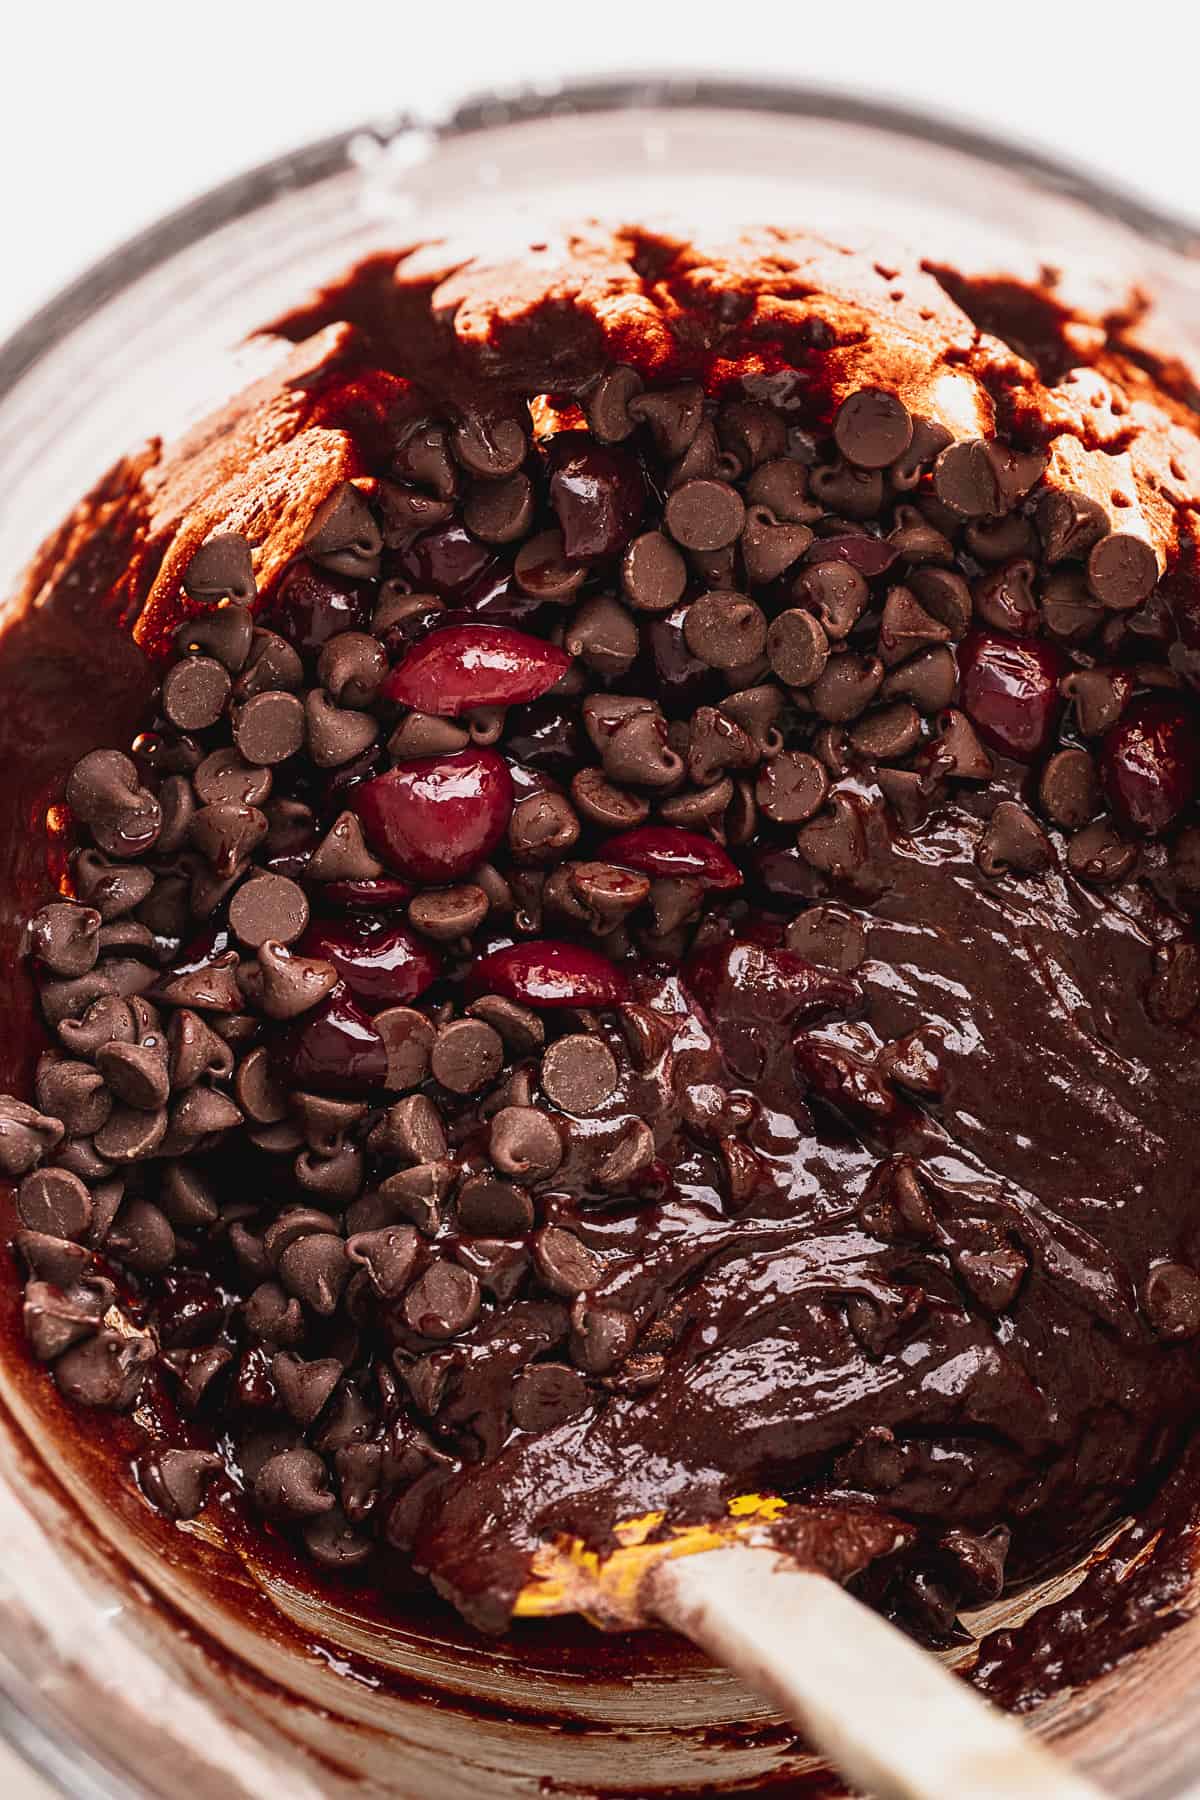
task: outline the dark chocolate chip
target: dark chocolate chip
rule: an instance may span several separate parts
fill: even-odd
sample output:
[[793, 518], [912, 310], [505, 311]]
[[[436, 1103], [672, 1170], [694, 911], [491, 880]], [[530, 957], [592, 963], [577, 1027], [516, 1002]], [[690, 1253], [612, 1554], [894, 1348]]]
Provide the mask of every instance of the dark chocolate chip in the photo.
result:
[[27, 1229], [50, 1237], [72, 1239], [84, 1237], [92, 1221], [93, 1202], [87, 1187], [79, 1177], [60, 1167], [36, 1170], [25, 1175], [18, 1189], [16, 1200], [18, 1216]]
[[452, 1092], [465, 1095], [479, 1091], [497, 1076], [504, 1062], [504, 1048], [499, 1034], [481, 1019], [460, 1019], [442, 1027], [435, 1038], [430, 1055], [430, 1068], [435, 1079]]
[[1088, 554], [1086, 572], [1088, 587], [1103, 606], [1113, 611], [1128, 611], [1137, 607], [1150, 596], [1158, 580], [1159, 570], [1154, 550], [1143, 538], [1128, 533], [1112, 532], [1099, 540]]
[[532, 1364], [522, 1371], [514, 1383], [511, 1404], [514, 1423], [522, 1430], [533, 1432], [549, 1431], [580, 1416], [590, 1406], [590, 1396], [586, 1380], [577, 1369], [562, 1363], [547, 1362]]
[[479, 1315], [481, 1300], [479, 1282], [472, 1272], [455, 1263], [436, 1258], [407, 1292], [403, 1306], [404, 1317], [411, 1329], [422, 1336], [436, 1340], [448, 1340], [468, 1329]]
[[1041, 776], [1039, 793], [1042, 809], [1053, 822], [1075, 832], [1093, 819], [1102, 808], [1102, 797], [1096, 764], [1086, 750], [1070, 747], [1058, 751], [1049, 758]]
[[549, 1225], [543, 1227], [535, 1236], [533, 1250], [535, 1267], [540, 1279], [554, 1293], [571, 1299], [597, 1285], [602, 1272], [601, 1261], [574, 1233], [562, 1227]]
[[720, 669], [740, 668], [762, 655], [766, 645], [767, 625], [761, 609], [747, 597], [733, 592], [717, 590], [703, 595], [687, 608], [684, 623], [684, 638], [690, 652], [708, 666]]
[[201, 731], [216, 723], [223, 713], [232, 685], [229, 673], [222, 663], [211, 657], [197, 656], [174, 664], [165, 677], [162, 686], [162, 709], [167, 718], [181, 730], [189, 732]]
[[375, 1014], [373, 1023], [384, 1043], [388, 1059], [388, 1066], [384, 1086], [395, 1093], [418, 1087], [426, 1078], [429, 1072], [430, 1055], [435, 1037], [435, 1028], [424, 1014], [411, 1007], [396, 1006]]
[[784, 751], [763, 766], [756, 780], [755, 797], [759, 811], [774, 823], [799, 824], [812, 817], [824, 803], [829, 787], [827, 772], [815, 757], [803, 751]]
[[332, 572], [353, 578], [370, 578], [378, 574], [382, 536], [365, 498], [349, 481], [342, 481], [322, 502], [312, 520], [304, 540], [306, 554], [310, 560]]
[[1142, 1287], [1141, 1304], [1151, 1325], [1160, 1336], [1173, 1340], [1191, 1339], [1200, 1334], [1200, 1276], [1191, 1268], [1178, 1262], [1165, 1261], [1153, 1266]]
[[[242, 534], [230, 532], [216, 535], [200, 546], [193, 554], [184, 572], [182, 585], [191, 598], [216, 604], [223, 600], [245, 602], [253, 600], [257, 592], [249, 543]], [[227, 664], [231, 668], [241, 665]]]
[[862, 469], [882, 469], [904, 455], [912, 443], [913, 425], [907, 409], [895, 395], [877, 388], [863, 388], [851, 394], [840, 405], [834, 418], [833, 433], [839, 450], [846, 461]]
[[248, 764], [274, 766], [297, 754], [304, 743], [306, 726], [304, 705], [295, 694], [269, 689], [246, 701], [236, 716], [233, 733], [237, 749]]
[[104, 1329], [71, 1348], [55, 1362], [54, 1372], [56, 1383], [66, 1398], [79, 1405], [111, 1410], [125, 1410], [133, 1405], [146, 1378], [154, 1355], [153, 1343], [147, 1338], [126, 1336], [114, 1329]]
[[236, 937], [250, 948], [257, 949], [270, 938], [288, 947], [302, 935], [309, 921], [308, 902], [302, 889], [288, 878], [270, 873], [255, 874], [236, 890], [229, 904], [229, 924]]

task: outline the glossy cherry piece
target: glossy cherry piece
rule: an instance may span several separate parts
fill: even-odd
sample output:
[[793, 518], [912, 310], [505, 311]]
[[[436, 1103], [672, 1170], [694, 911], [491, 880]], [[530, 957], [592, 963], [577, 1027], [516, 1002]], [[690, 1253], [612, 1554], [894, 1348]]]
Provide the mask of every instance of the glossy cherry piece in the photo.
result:
[[383, 876], [369, 879], [333, 881], [314, 886], [314, 891], [310, 898], [318, 900], [327, 908], [358, 913], [373, 913], [399, 908], [413, 896], [415, 889], [411, 884], [392, 877]]
[[1170, 696], [1152, 696], [1136, 701], [1102, 739], [1100, 765], [1103, 787], [1115, 814], [1125, 826], [1144, 835], [1166, 831], [1196, 797], [1200, 775], [1200, 726], [1193, 711]]
[[897, 551], [892, 545], [867, 533], [849, 533], [817, 540], [803, 558], [805, 564], [839, 561], [851, 564], [868, 580], [885, 573], [896, 559]]
[[316, 1008], [303, 1015], [276, 1041], [273, 1059], [289, 1085], [304, 1090], [354, 1095], [381, 1085], [386, 1078], [388, 1065], [387, 1051], [369, 1016], [358, 1005], [340, 982]]
[[832, 1012], [846, 1012], [861, 999], [858, 984], [847, 976], [815, 966], [787, 950], [773, 948], [751, 939], [737, 939], [713, 945], [690, 958], [683, 968], [684, 984], [714, 1020], [760, 1025], [798, 1022]]
[[612, 1006], [630, 997], [626, 975], [604, 956], [593, 950], [566, 941], [535, 940], [495, 951], [471, 965], [467, 979], [473, 993], [494, 993], [522, 1004], [543, 1008]]
[[607, 839], [596, 852], [599, 859], [658, 878], [686, 878], [700, 881], [709, 888], [727, 890], [741, 886], [742, 874], [726, 853], [713, 839], [678, 827], [648, 825], [636, 827]]
[[305, 559], [299, 559], [287, 570], [279, 585], [276, 604], [270, 624], [306, 658], [315, 658], [328, 639], [341, 632], [366, 629], [370, 619], [372, 589], [340, 579], [316, 568]]
[[1059, 653], [1046, 643], [1032, 639], [1017, 640], [1000, 634], [974, 632], [963, 641], [958, 653], [963, 708], [983, 740], [993, 749], [1023, 763], [1033, 761], [1048, 747], [1060, 706], [1058, 683], [1064, 667]]
[[412, 880], [437, 885], [452, 883], [486, 860], [505, 834], [514, 803], [513, 781], [506, 762], [495, 751], [470, 749], [443, 758], [407, 760], [353, 790], [349, 803], [361, 820], [370, 847], [392, 870]]
[[598, 444], [588, 433], [571, 431], [558, 434], [550, 441], [547, 452], [550, 501], [562, 531], [564, 552], [568, 558], [594, 558], [620, 554], [636, 534], [645, 507], [646, 485], [639, 461], [628, 449]]
[[448, 603], [472, 607], [490, 598], [508, 583], [509, 563], [469, 534], [461, 524], [452, 524], [420, 534], [404, 549], [394, 555], [389, 564], [391, 573], [408, 583], [412, 592], [434, 594]]
[[406, 926], [363, 916], [339, 921], [319, 920], [312, 922], [296, 947], [300, 953], [330, 961], [355, 999], [373, 1011], [413, 1001], [436, 980], [441, 970], [441, 958], [432, 945], [418, 937]]
[[572, 662], [566, 651], [527, 633], [493, 624], [463, 624], [434, 633], [412, 648], [386, 678], [382, 690], [384, 698], [429, 714], [455, 718], [477, 707], [522, 705], [540, 697], [564, 675]]

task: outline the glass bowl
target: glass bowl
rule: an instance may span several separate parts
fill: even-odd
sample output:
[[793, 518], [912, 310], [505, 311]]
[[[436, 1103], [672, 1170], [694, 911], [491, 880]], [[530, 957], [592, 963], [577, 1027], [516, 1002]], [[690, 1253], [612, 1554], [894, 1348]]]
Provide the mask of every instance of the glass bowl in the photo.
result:
[[[149, 434], [174, 435], [269, 365], [280, 351], [254, 331], [365, 254], [437, 236], [477, 249], [519, 249], [559, 223], [590, 217], [701, 229], [708, 242], [754, 222], [808, 226], [842, 241], [893, 239], [972, 273], [1066, 271], [1070, 295], [1102, 313], [1137, 288], [1149, 302], [1141, 332], [1200, 362], [1200, 256], [1192, 228], [1032, 152], [899, 111], [810, 89], [650, 78], [472, 100], [443, 120], [402, 117], [313, 145], [241, 177], [172, 216], [89, 271], [0, 349], [0, 594], [10, 594], [39, 541], [109, 465]], [[329, 1595], [319, 1602], [295, 1568], [252, 1543], [222, 1542], [203, 1521], [169, 1529], [110, 1474], [96, 1441], [57, 1415], [52, 1385], [14, 1348], [0, 1366], [0, 1731], [70, 1796], [340, 1796], [475, 1800], [543, 1794], [657, 1796], [711, 1792], [838, 1792], [792, 1735], [729, 1676], [658, 1633], [636, 1639], [632, 1659], [585, 1626], [528, 1625], [499, 1645], [478, 1638], [418, 1600], [381, 1613]], [[1200, 1621], [1192, 1616], [1102, 1679], [1044, 1704], [1030, 1721], [1116, 1793], [1144, 1800], [1187, 1793], [1200, 1772]], [[983, 1629], [1023, 1617], [1052, 1590], [1050, 1583], [990, 1610]], [[16, 1283], [0, 1283], [0, 1323], [15, 1346]]]

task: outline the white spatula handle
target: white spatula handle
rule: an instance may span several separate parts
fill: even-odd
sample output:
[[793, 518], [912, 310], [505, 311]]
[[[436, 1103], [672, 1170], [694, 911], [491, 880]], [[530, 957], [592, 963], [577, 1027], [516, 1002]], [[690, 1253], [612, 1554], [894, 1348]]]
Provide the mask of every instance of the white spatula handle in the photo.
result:
[[846, 1777], [882, 1800], [1099, 1800], [1098, 1790], [928, 1653], [832, 1581], [820, 1575], [788, 1567], [772, 1549], [732, 1546], [664, 1563], [651, 1579], [651, 1605], [659, 1617], [728, 1667], [800, 1728]]

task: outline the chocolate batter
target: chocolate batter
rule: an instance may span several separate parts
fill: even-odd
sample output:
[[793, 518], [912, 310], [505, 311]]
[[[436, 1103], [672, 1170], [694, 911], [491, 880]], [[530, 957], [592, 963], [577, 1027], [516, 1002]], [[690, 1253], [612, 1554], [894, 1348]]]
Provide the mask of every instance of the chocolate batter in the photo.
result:
[[865, 1578], [873, 1597], [937, 1642], [953, 1638], [957, 1611], [1075, 1555], [1155, 1485], [1184, 1442], [1197, 1401], [1200, 1253], [1189, 1200], [1197, 1089], [1195, 593], [1189, 527], [1197, 451], [1187, 398], [1095, 329], [1083, 372], [1054, 310], [768, 233], [717, 256], [634, 234], [505, 271], [382, 258], [277, 330], [305, 341], [283, 381], [252, 392], [163, 462], [124, 466], [43, 554], [0, 663], [5, 722], [20, 750], [4, 833], [18, 852], [5, 926], [24, 925], [45, 1024], [0, 1119], [0, 1153], [16, 1187], [28, 1338], [70, 1401], [132, 1411], [146, 1500], [178, 1519], [245, 1487], [251, 1509], [322, 1565], [386, 1586], [405, 1559], [479, 1625], [504, 1628], [539, 1541], [567, 1533], [602, 1551], [629, 1517], [708, 1518], [746, 1491], [900, 1517], [913, 1543]]

